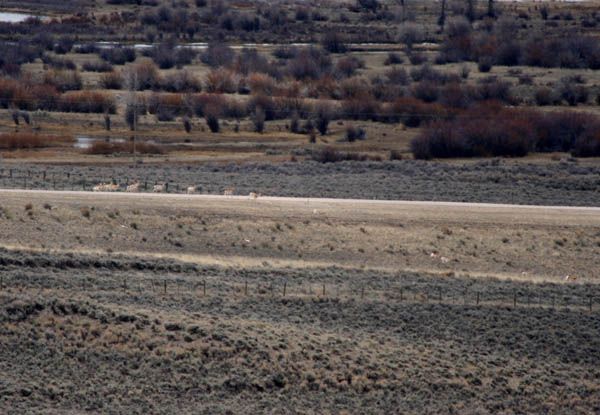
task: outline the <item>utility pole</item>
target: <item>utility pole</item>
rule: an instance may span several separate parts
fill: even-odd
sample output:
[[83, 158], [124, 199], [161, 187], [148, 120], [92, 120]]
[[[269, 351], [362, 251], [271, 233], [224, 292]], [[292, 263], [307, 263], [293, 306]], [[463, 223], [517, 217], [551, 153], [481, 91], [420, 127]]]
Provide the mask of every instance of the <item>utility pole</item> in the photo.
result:
[[138, 116], [138, 112], [137, 91], [138, 85], [137, 72], [135, 72], [134, 75], [133, 98], [134, 109], [133, 132], [133, 142], [132, 146], [134, 167], [137, 165], [136, 150], [137, 132]]

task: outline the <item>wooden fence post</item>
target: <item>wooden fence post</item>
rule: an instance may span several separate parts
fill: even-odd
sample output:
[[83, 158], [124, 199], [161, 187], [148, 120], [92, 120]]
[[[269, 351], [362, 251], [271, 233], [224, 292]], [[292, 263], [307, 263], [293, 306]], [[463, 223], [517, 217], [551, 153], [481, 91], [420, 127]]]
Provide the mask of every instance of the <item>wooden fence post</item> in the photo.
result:
[[476, 299], [476, 305], [479, 305], [480, 299], [480, 294], [481, 293], [477, 292]]
[[325, 297], [326, 292], [325, 285], [326, 284], [323, 284], [322, 289], [322, 296]]
[[244, 291], [246, 297], [248, 294], [248, 283], [246, 280], [245, 285]]
[[206, 281], [203, 281], [203, 295], [206, 296]]
[[166, 279], [164, 280], [163, 281], [163, 291], [165, 295], [167, 292], [167, 283]]
[[283, 293], [283, 297], [287, 296], [286, 295], [287, 282], [285, 281], [284, 280]]
[[513, 293], [513, 307], [516, 307], [517, 303], [517, 296], [516, 289]]

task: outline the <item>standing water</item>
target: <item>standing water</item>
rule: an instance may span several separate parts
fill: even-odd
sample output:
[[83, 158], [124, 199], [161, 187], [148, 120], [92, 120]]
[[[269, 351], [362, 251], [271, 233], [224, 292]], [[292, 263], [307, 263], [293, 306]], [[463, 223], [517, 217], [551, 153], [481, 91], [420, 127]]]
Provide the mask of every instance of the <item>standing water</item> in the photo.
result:
[[19, 23], [24, 21], [32, 17], [41, 17], [30, 14], [11, 12], [0, 12], [0, 22], [7, 23]]

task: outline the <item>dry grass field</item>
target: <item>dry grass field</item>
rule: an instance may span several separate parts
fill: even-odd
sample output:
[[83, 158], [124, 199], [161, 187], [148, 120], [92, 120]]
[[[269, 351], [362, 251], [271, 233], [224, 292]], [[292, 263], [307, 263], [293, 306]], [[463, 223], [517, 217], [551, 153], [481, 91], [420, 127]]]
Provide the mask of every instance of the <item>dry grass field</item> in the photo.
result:
[[207, 196], [2, 192], [0, 269], [2, 277], [0, 319], [3, 380], [0, 407], [22, 413], [78, 411], [146, 413], [361, 412], [441, 412], [474, 413], [568, 412], [591, 413], [599, 409], [597, 342], [599, 300], [597, 254], [600, 244], [600, 215], [597, 209], [562, 209], [416, 203], [411, 204]]

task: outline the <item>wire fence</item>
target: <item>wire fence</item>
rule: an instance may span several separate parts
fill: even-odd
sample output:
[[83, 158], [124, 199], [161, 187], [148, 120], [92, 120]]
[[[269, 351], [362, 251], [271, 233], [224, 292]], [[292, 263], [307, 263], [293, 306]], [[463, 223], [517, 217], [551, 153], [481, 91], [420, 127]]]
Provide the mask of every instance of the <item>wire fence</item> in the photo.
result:
[[0, 168], [0, 188], [55, 190], [88, 191], [93, 191], [94, 187], [100, 184], [115, 184], [119, 186], [114, 191], [126, 191], [128, 186], [134, 184], [140, 184], [136, 190], [141, 192], [154, 190], [154, 186], [159, 184], [163, 186], [161, 192], [179, 193], [186, 192], [189, 187], [193, 187], [194, 183], [180, 183], [169, 181], [162, 181], [146, 177], [138, 177], [96, 176], [92, 175], [85, 178], [73, 175], [69, 172], [59, 173], [55, 172], [24, 170], [9, 168]]
[[42, 280], [28, 278], [23, 275], [7, 277], [0, 268], [0, 293], [5, 292], [29, 290], [47, 290], [68, 293], [85, 292], [97, 294], [101, 292], [128, 296], [161, 298], [172, 301], [187, 301], [191, 299], [227, 299], [235, 301], [251, 300], [262, 301], [284, 300], [297, 301], [333, 301], [342, 305], [346, 303], [376, 303], [418, 305], [426, 306], [435, 305], [488, 308], [569, 310], [593, 313], [600, 311], [597, 293], [591, 291], [587, 294], [570, 292], [566, 287], [551, 292], [529, 288], [462, 289], [443, 285], [424, 287], [419, 287], [398, 285], [384, 289], [362, 284], [345, 284], [314, 282], [291, 282], [286, 280], [277, 282], [227, 281], [223, 278], [194, 279], [141, 277], [133, 278], [126, 276], [109, 279], [83, 278], [63, 279], [49, 275]]

